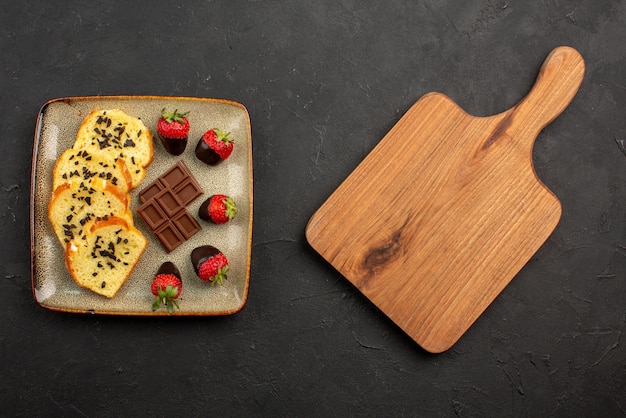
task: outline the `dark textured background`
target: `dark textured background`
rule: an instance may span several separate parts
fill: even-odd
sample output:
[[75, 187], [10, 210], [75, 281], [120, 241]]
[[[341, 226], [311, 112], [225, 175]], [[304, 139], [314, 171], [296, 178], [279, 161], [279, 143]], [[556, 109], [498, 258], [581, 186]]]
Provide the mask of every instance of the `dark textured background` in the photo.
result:
[[[626, 2], [617, 0], [549, 1], [325, 1], [140, 1], [132, 6], [123, 1], [9, 2], [0, 3], [0, 98], [3, 162], [0, 166], [1, 283], [0, 326], [0, 411], [9, 416], [293, 416], [624, 416], [626, 412], [626, 215], [626, 157], [620, 147], [626, 140]], [[217, 97], [239, 101], [249, 109], [252, 124], [255, 188], [253, 255], [249, 301], [243, 311], [228, 318], [134, 318], [76, 315], [51, 312], [36, 305], [31, 294], [28, 229], [31, 150], [36, 116], [42, 103], [58, 96], [119, 94]], [[452, 349], [440, 355], [427, 354], [307, 246], [303, 231], [310, 216], [415, 101], [427, 91], [444, 92], [470, 113], [487, 116], [510, 108], [528, 92], [546, 55], [557, 45], [572, 45], [586, 58], [587, 72], [581, 90], [568, 109], [539, 135], [533, 152], [537, 174], [563, 202], [563, 215], [558, 228], [530, 262]]]

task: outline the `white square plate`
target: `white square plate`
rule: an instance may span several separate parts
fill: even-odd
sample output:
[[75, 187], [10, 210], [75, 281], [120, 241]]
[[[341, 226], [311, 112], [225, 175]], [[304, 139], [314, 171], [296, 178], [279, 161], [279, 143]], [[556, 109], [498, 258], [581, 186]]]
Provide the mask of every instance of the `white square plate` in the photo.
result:
[[[97, 96], [53, 99], [42, 106], [38, 116], [34, 142], [31, 181], [31, 261], [33, 294], [37, 303], [46, 308], [59, 311], [121, 315], [168, 315], [163, 307], [153, 313], [151, 306], [155, 298], [150, 291], [151, 282], [160, 265], [166, 261], [173, 261], [182, 273], [183, 289], [175, 315], [224, 315], [238, 312], [246, 304], [249, 282], [252, 235], [252, 210], [253, 188], [251, 131], [249, 116], [245, 107], [239, 103], [227, 100], [202, 98], [145, 96]], [[94, 109], [120, 109], [132, 116], [140, 118], [151, 131], [154, 138], [154, 160], [148, 168], [145, 180], [131, 192], [131, 207], [135, 227], [141, 231], [148, 240], [148, 246], [127, 281], [113, 298], [109, 299], [77, 286], [68, 272], [64, 260], [64, 249], [58, 241], [47, 216], [48, 203], [52, 192], [52, 171], [58, 156], [73, 145], [78, 128], [85, 116]], [[166, 251], [136, 211], [139, 205], [139, 192], [182, 158], [205, 193], [186, 207], [202, 226], [200, 231], [170, 253]], [[189, 113], [190, 132], [187, 147], [181, 156], [172, 156], [165, 151], [156, 133], [156, 124], [163, 108]], [[230, 266], [228, 277], [223, 286], [211, 286], [197, 277], [190, 260], [191, 251], [196, 247], [208, 244], [218, 248], [227, 256]], [[215, 166], [209, 166], [197, 159], [194, 152], [196, 145], [202, 134], [212, 128], [218, 128], [230, 134], [234, 141], [234, 151], [228, 159]], [[202, 201], [216, 193], [230, 195], [239, 209], [236, 218], [226, 224], [214, 225], [200, 219], [197, 213]]]

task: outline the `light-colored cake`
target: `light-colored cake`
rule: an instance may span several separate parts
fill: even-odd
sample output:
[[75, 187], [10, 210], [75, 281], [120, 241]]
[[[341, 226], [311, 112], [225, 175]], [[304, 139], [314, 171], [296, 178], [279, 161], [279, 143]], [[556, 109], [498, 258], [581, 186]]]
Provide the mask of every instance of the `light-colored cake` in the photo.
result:
[[61, 185], [54, 190], [48, 206], [48, 217], [60, 242], [63, 246], [77, 235], [81, 235], [83, 229], [88, 222], [99, 218], [117, 216], [132, 224], [132, 214], [129, 209], [130, 195], [121, 191], [111, 183], [97, 181], [88, 186], [81, 181], [76, 180]]
[[88, 187], [95, 182], [101, 182], [110, 183], [118, 188], [124, 193], [128, 192], [131, 186], [132, 179], [128, 170], [123, 160], [117, 159], [108, 154], [104, 154], [97, 151], [94, 152], [83, 148], [73, 148], [65, 151], [56, 161], [53, 171], [53, 190], [65, 183], [79, 181]]
[[147, 245], [147, 240], [133, 225], [133, 217], [129, 208], [130, 198], [129, 190], [138, 186], [146, 176], [146, 168], [153, 160], [153, 136], [140, 119], [128, 115], [119, 109], [107, 110], [93, 110], [81, 123], [73, 148], [67, 150], [58, 158], [53, 170], [53, 191], [48, 208], [48, 216], [55, 233], [65, 250], [65, 261], [72, 279], [80, 286], [111, 299], [128, 278]]
[[120, 158], [124, 160], [131, 177], [131, 187], [135, 188], [142, 182], [146, 175], [146, 169], [153, 160], [153, 140], [151, 132], [140, 119], [133, 117], [118, 109], [108, 109], [106, 110], [94, 110], [85, 118], [79, 128], [74, 145], [75, 149], [83, 148], [95, 152], [101, 152], [109, 154], [114, 158]]
[[126, 281], [147, 246], [147, 239], [133, 226], [123, 219], [118, 217], [108, 217], [110, 218], [91, 221], [82, 235], [77, 235], [67, 243], [65, 255], [68, 270], [73, 279], [78, 285], [111, 299]]

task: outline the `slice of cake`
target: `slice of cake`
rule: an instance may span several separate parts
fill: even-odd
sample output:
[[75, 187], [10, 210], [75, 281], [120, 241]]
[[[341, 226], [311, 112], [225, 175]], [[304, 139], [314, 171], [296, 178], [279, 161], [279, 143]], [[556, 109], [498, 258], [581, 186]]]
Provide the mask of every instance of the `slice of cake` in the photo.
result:
[[53, 171], [53, 190], [65, 183], [74, 182], [82, 182], [86, 187], [90, 187], [92, 183], [110, 183], [118, 188], [124, 193], [128, 192], [130, 188], [132, 180], [129, 172], [123, 160], [115, 158], [110, 155], [92, 151], [82, 148], [76, 149], [68, 149], [59, 157], [55, 164]]
[[115, 295], [128, 278], [146, 247], [147, 241], [141, 233], [124, 219], [117, 217], [108, 217], [110, 218], [92, 221], [81, 236], [76, 235], [73, 240], [69, 241], [66, 248], [66, 263], [71, 276], [78, 285], [101, 295], [111, 298]]
[[94, 110], [85, 118], [79, 128], [74, 145], [75, 149], [83, 148], [90, 151], [107, 153], [113, 157], [123, 159], [131, 176], [131, 188], [137, 187], [142, 182], [146, 175], [145, 169], [153, 161], [153, 140], [151, 132], [140, 119], [133, 117], [118, 109], [109, 109], [107, 110]]
[[77, 235], [81, 235], [84, 227], [92, 220], [106, 217], [119, 216], [132, 225], [132, 214], [129, 209], [130, 196], [122, 191], [111, 183], [95, 182], [88, 186], [81, 181], [72, 181], [61, 185], [54, 190], [48, 206], [48, 217], [59, 240], [63, 246]]

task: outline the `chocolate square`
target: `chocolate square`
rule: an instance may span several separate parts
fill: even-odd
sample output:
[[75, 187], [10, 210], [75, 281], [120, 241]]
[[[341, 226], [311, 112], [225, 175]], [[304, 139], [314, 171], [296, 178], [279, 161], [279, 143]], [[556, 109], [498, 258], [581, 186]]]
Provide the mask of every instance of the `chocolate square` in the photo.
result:
[[164, 189], [157, 194], [153, 198], [163, 210], [167, 215], [167, 216], [171, 218], [185, 207], [183, 203], [176, 195], [172, 190], [168, 189]]
[[165, 222], [167, 221], [168, 217], [157, 203], [153, 200], [149, 200], [141, 205], [137, 210], [139, 214], [144, 220], [151, 230], [155, 230]]
[[172, 220], [173, 223], [185, 238], [185, 239], [189, 239], [194, 235], [201, 230], [201, 227], [194, 217], [191, 214], [188, 210], [184, 210], [179, 214], [175, 216]]
[[180, 233], [172, 222], [168, 221], [166, 223], [156, 230], [154, 232], [157, 237], [167, 251], [170, 252], [179, 246], [185, 241], [185, 237]]
[[173, 189], [183, 181], [187, 178], [191, 176], [191, 174], [188, 168], [182, 160], [181, 160], [172, 167], [160, 177], [161, 180], [165, 186]]
[[182, 201], [185, 206], [189, 205], [192, 202], [197, 198], [203, 194], [203, 192], [198, 183], [191, 177], [189, 177], [176, 187], [174, 191], [178, 198]]
[[155, 196], [158, 192], [164, 189], [166, 187], [157, 179], [142, 190], [139, 194], [139, 199], [141, 203], [143, 203]]

